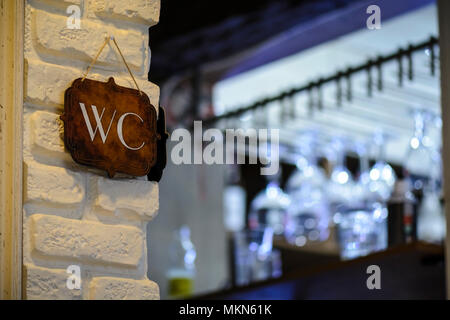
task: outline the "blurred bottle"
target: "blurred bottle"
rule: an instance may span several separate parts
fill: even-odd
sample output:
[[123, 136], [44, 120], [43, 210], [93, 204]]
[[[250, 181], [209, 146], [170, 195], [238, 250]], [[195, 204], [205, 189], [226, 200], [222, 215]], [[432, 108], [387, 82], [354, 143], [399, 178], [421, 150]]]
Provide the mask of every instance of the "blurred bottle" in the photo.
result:
[[182, 226], [179, 230], [175, 231], [170, 249], [170, 268], [167, 274], [169, 287], [168, 292], [170, 298], [184, 298], [193, 294], [194, 286], [196, 250], [190, 238], [190, 230], [188, 226]]
[[434, 146], [430, 147], [430, 157], [432, 160], [432, 169], [429, 173], [429, 177], [423, 188], [423, 197], [418, 210], [417, 227], [417, 235], [419, 240], [432, 243], [441, 244], [446, 235], [446, 222], [443, 207], [440, 200], [442, 191], [442, 159], [439, 147], [440, 143], [438, 140]]
[[440, 200], [440, 191], [437, 185], [437, 181], [431, 180], [424, 189], [424, 196], [418, 211], [417, 231], [418, 237], [422, 241], [439, 244], [444, 240], [446, 233], [446, 224], [442, 206]]
[[394, 191], [388, 203], [388, 209], [389, 213], [388, 218], [388, 239], [389, 247], [411, 242], [417, 240], [417, 223], [416, 212], [417, 202], [415, 197], [412, 192], [412, 186], [409, 177], [405, 177], [395, 183]]
[[232, 165], [227, 167], [226, 180], [226, 184], [223, 196], [224, 214], [224, 224], [227, 231], [233, 232], [237, 232], [243, 230], [245, 226], [246, 204], [246, 193], [244, 189], [240, 184], [240, 173], [238, 165]]

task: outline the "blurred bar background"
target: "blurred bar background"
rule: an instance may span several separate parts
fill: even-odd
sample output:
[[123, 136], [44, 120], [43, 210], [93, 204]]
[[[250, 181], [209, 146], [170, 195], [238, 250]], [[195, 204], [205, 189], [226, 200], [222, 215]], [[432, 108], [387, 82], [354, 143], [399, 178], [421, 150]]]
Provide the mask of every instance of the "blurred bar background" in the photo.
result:
[[[440, 56], [436, 1], [360, 1], [336, 0], [230, 1], [175, 3], [162, 0], [161, 24], [150, 29], [152, 63], [148, 79], [161, 85], [161, 103], [166, 109], [169, 132], [177, 128], [192, 129], [194, 120], [202, 120], [204, 128], [235, 129], [280, 129], [280, 172], [274, 176], [260, 176], [261, 164], [225, 165], [174, 165], [170, 160], [160, 185], [160, 214], [148, 228], [149, 276], [160, 284], [162, 298], [192, 297], [317, 299], [340, 298], [445, 298], [445, 274], [443, 250], [445, 235], [442, 188], [442, 123], [440, 103]], [[366, 269], [371, 263], [380, 265], [389, 290], [373, 294], [365, 288]], [[366, 27], [369, 5], [377, 5], [381, 10], [381, 29], [371, 30]], [[244, 156], [248, 158], [252, 149], [247, 140]], [[175, 143], [168, 142], [169, 155]]]

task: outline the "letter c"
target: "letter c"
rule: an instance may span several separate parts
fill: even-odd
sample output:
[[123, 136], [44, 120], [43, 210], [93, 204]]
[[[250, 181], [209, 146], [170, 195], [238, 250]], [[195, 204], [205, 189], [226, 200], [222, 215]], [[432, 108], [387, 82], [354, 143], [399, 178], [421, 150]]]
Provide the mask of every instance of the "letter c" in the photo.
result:
[[124, 113], [119, 119], [117, 126], [117, 130], [119, 139], [122, 144], [127, 148], [131, 150], [136, 151], [142, 148], [145, 144], [145, 142], [143, 142], [141, 146], [136, 148], [131, 148], [133, 147], [128, 146], [124, 140], [123, 135], [123, 122], [126, 117], [130, 115], [133, 115], [137, 117], [142, 121], [140, 122], [144, 122], [142, 118], [138, 115], [134, 113]]

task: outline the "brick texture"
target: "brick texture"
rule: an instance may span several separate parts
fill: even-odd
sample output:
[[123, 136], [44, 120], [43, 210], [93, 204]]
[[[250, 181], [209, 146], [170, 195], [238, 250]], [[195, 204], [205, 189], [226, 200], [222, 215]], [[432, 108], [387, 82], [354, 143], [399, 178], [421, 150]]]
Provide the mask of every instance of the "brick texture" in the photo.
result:
[[[117, 29], [97, 20], [93, 21], [89, 20], [82, 21], [82, 28], [78, 29], [67, 29], [66, 24], [67, 17], [50, 13], [40, 10], [33, 10], [33, 21], [35, 21], [35, 39], [37, 51], [41, 54], [45, 54], [80, 60], [90, 63], [97, 53], [99, 49], [104, 42], [105, 34], [110, 34], [114, 35], [130, 67], [142, 72], [145, 62], [145, 58], [148, 53], [149, 48], [145, 42], [146, 37], [140, 32], [136, 30], [123, 30]], [[96, 63], [101, 64], [115, 65], [122, 60], [113, 44], [105, 47]]]
[[43, 202], [49, 205], [72, 206], [80, 205], [84, 198], [85, 194], [85, 178], [83, 175], [64, 168], [44, 165], [34, 162], [26, 162], [24, 166], [24, 175], [26, 183], [25, 197], [25, 202]]
[[107, 17], [119, 19], [123, 19], [133, 21], [151, 26], [155, 25], [159, 21], [160, 1], [148, 0], [90, 0], [89, 2], [93, 12], [100, 17]]
[[66, 283], [69, 275], [66, 270], [58, 269], [51, 269], [33, 266], [34, 265], [25, 265], [24, 272], [24, 278], [26, 282], [26, 288], [25, 295], [26, 299], [33, 300], [79, 300], [82, 296], [82, 290], [68, 290]]
[[[25, 100], [40, 105], [45, 105], [62, 108], [64, 101], [64, 92], [72, 83], [76, 79], [82, 77], [84, 70], [79, 70], [75, 68], [47, 63], [41, 61], [31, 60], [27, 60], [27, 70], [28, 76], [26, 80], [27, 90]], [[96, 69], [89, 74], [89, 78], [102, 81], [106, 81], [112, 75], [118, 85], [134, 88], [134, 84], [129, 74], [122, 70], [121, 65], [117, 72], [107, 72], [103, 71], [99, 74]], [[137, 78], [138, 85], [149, 97], [152, 104], [157, 106], [159, 102], [159, 88], [147, 80]]]
[[117, 181], [95, 176], [92, 183], [95, 189], [93, 193], [95, 197], [95, 206], [103, 210], [110, 211], [119, 210], [132, 213], [146, 220], [152, 220], [158, 211], [158, 183], [139, 180], [125, 180]]
[[107, 277], [103, 277], [101, 278], [95, 278], [90, 282], [89, 291], [89, 295], [90, 299], [99, 300], [135, 300], [139, 299], [146, 300], [159, 300], [159, 288], [157, 284], [147, 279], [141, 280], [122, 279]]
[[30, 118], [30, 136], [28, 137], [32, 142], [32, 153], [39, 153], [62, 156], [64, 152], [63, 131], [63, 123], [60, 119], [58, 114], [42, 111], [35, 111]]
[[54, 257], [72, 258], [76, 261], [84, 261], [88, 263], [96, 263], [100, 262], [128, 267], [137, 267], [144, 253], [144, 240], [142, 231], [135, 227], [129, 226], [121, 226], [107, 225], [92, 221], [82, 221], [47, 215], [36, 214], [31, 216], [31, 227], [33, 251], [42, 255]]

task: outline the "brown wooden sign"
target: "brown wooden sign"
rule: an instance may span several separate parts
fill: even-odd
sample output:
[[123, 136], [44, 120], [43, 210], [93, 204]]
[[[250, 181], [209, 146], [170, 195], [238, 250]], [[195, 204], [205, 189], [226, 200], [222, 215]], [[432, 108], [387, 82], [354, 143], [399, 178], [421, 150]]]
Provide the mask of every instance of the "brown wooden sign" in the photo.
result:
[[134, 89], [118, 86], [112, 77], [106, 82], [80, 78], [74, 81], [71, 87], [66, 90], [65, 97], [64, 114], [60, 117], [64, 122], [64, 134], [65, 146], [70, 152], [74, 160], [78, 163], [95, 167], [107, 171], [109, 176], [113, 177], [115, 173], [119, 172], [135, 176], [145, 176], [155, 164], [157, 156], [157, 141], [159, 137], [156, 126], [157, 120], [156, 110], [145, 93]]

